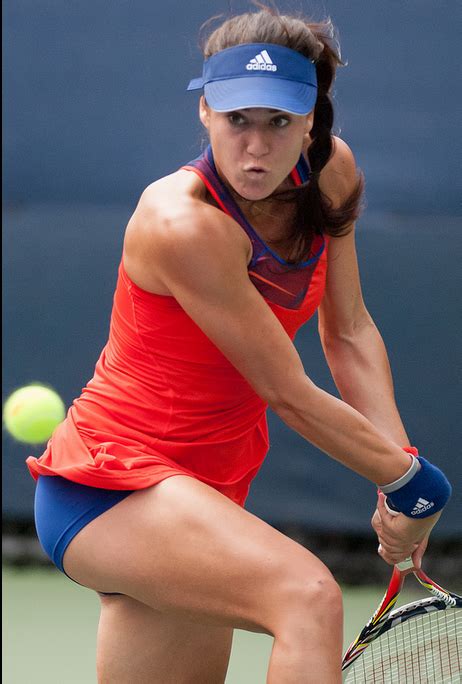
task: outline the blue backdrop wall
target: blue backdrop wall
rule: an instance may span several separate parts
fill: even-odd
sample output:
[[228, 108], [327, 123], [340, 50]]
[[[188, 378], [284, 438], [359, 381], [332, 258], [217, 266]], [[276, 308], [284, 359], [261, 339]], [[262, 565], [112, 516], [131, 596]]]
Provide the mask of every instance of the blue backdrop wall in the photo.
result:
[[[197, 38], [199, 27], [209, 16], [228, 11], [229, 2], [197, 0], [187, 5], [177, 0], [166, 3], [121, 0], [67, 3], [56, 1], [19, 0], [4, 7], [4, 199], [4, 394], [35, 379], [55, 386], [69, 405], [89, 378], [107, 334], [112, 296], [125, 226], [142, 189], [155, 178], [172, 171], [200, 151], [203, 137], [197, 119], [197, 96], [184, 91], [188, 81], [202, 70]], [[346, 68], [340, 70], [336, 87], [336, 129], [351, 146], [367, 179], [368, 207], [358, 226], [358, 247], [366, 301], [386, 341], [394, 371], [397, 399], [409, 433], [425, 454], [444, 467], [455, 486], [455, 495], [434, 534], [449, 536], [460, 534], [462, 480], [459, 454], [461, 394], [460, 376], [461, 198], [459, 121], [461, 116], [457, 21], [462, 17], [459, 3], [422, 0], [416, 3], [327, 0], [323, 3], [280, 3], [281, 9], [303, 9], [318, 18], [329, 13], [338, 27]], [[373, 487], [317, 451], [270, 415], [272, 447], [249, 498], [249, 508], [273, 523], [302, 523], [320, 530], [367, 532], [375, 497]], [[32, 517], [33, 484], [23, 464], [31, 450], [3, 435], [4, 516], [27, 519]], [[322, 386], [335, 393], [312, 321], [296, 340], [308, 373]], [[234, 11], [247, 10], [248, 3], [233, 2]]]

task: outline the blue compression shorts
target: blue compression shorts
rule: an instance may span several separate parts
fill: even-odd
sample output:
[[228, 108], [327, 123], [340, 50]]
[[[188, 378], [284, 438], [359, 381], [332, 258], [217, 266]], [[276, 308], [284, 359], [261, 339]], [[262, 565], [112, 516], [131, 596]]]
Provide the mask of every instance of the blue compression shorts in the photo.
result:
[[81, 529], [94, 519], [131, 494], [132, 490], [109, 490], [82, 485], [58, 476], [39, 476], [37, 483], [35, 497], [35, 523], [38, 537], [43, 549], [58, 569], [65, 573], [63, 566], [63, 557], [67, 547], [71, 541]]

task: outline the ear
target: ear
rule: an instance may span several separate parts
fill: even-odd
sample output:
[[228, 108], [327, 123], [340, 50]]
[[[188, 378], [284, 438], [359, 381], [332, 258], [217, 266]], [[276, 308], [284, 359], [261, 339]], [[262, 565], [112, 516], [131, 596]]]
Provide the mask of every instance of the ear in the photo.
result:
[[199, 106], [199, 116], [202, 123], [205, 128], [209, 130], [210, 120], [210, 109], [207, 104], [204, 96], [201, 96]]
[[314, 120], [314, 109], [307, 115], [306, 119], [305, 130], [305, 136], [309, 136], [313, 126]]

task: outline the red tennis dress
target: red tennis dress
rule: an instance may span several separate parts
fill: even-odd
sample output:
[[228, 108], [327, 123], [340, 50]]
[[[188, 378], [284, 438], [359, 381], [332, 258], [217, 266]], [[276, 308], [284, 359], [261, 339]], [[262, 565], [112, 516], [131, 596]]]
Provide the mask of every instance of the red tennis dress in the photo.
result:
[[[131, 281], [121, 264], [114, 298], [109, 338], [97, 363], [93, 377], [70, 408], [65, 421], [58, 426], [41, 458], [28, 457], [27, 464], [32, 476], [57, 475], [81, 484], [105, 489], [132, 490], [147, 488], [175, 474], [190, 475], [210, 485], [242, 506], [252, 482], [268, 451], [267, 406], [243, 377], [186, 313], [173, 297], [148, 293]], [[316, 311], [324, 293], [327, 262], [327, 238], [320, 234], [314, 238], [309, 258], [296, 266], [288, 264], [268, 248], [248, 222], [220, 179], [209, 147], [204, 154], [183, 168], [198, 174], [221, 209], [235, 219], [246, 232], [253, 244], [253, 256], [248, 268], [249, 276], [292, 339], [297, 331]], [[296, 184], [306, 181], [310, 171], [302, 156], [291, 175]]]

